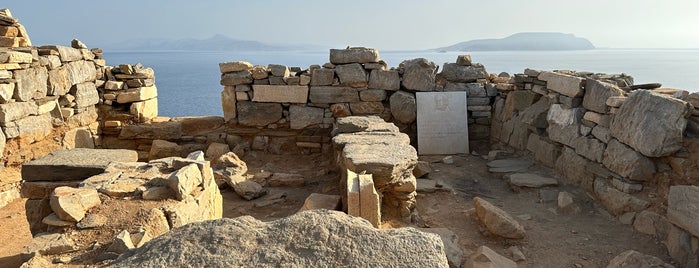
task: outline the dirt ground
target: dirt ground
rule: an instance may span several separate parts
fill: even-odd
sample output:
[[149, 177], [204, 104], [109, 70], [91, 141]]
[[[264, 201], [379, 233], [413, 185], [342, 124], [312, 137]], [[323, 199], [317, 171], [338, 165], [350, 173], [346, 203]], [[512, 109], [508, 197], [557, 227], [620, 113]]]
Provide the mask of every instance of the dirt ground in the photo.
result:
[[[632, 249], [670, 261], [664, 246], [650, 236], [636, 232], [632, 227], [621, 223], [602, 209], [582, 191], [560, 179], [561, 185], [551, 188], [572, 193], [581, 209], [579, 213], [563, 214], [557, 212], [555, 202], [541, 203], [537, 189], [512, 190], [502, 178], [502, 174], [493, 174], [487, 171], [486, 160], [479, 156], [456, 155], [453, 164], [444, 164], [438, 161], [443, 157], [425, 157], [420, 159], [432, 162], [433, 172], [426, 176], [454, 190], [418, 194], [417, 211], [417, 221], [403, 226], [448, 228], [459, 236], [464, 258], [475, 251], [480, 245], [485, 245], [507, 257], [511, 257], [505, 250], [512, 246], [518, 246], [527, 258], [517, 264], [521, 267], [605, 267], [612, 258], [625, 250]], [[248, 201], [241, 198], [230, 189], [222, 190], [224, 201], [224, 217], [234, 218], [243, 215], [250, 215], [262, 220], [273, 220], [293, 214], [302, 206], [306, 197], [312, 193], [339, 194], [339, 175], [332, 163], [332, 157], [320, 154], [304, 155], [274, 155], [251, 151], [242, 158], [248, 165], [250, 175], [263, 171], [300, 174], [306, 179], [304, 187], [268, 187], [269, 193], [259, 199]], [[31, 238], [24, 215], [24, 200], [18, 200], [0, 210], [0, 267], [18, 267], [21, 263], [18, 254]], [[509, 240], [486, 236], [476, 219], [472, 199], [476, 196], [480, 196], [507, 211], [525, 226], [528, 235], [522, 240]], [[551, 170], [534, 165], [528, 172], [542, 174], [553, 174]]]

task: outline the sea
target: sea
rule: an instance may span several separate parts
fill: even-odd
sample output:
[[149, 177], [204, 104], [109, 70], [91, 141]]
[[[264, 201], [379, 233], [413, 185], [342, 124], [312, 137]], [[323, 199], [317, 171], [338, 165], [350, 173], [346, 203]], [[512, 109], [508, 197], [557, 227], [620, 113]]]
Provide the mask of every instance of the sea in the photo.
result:
[[[219, 84], [220, 74], [218, 63], [232, 61], [247, 61], [255, 65], [279, 64], [299, 67], [305, 69], [314, 64], [321, 65], [329, 61], [329, 51], [281, 51], [277, 52], [243, 51], [105, 51], [104, 56], [108, 65], [131, 64], [140, 63], [155, 70], [158, 95], [159, 115], [169, 117], [215, 115], [222, 115], [220, 96], [223, 87]], [[598, 73], [623, 73], [633, 76], [636, 84], [647, 83], [660, 83], [665, 87], [683, 89], [692, 92], [699, 92], [699, 49], [597, 49], [580, 51], [502, 51], [470, 52], [473, 61], [483, 64], [490, 73], [506, 72], [510, 74], [521, 73], [527, 68], [542, 70], [567, 70], [586, 71]], [[446, 62], [454, 62], [462, 52], [404, 51], [381, 51], [380, 56], [391, 67], [396, 67], [404, 60], [419, 58], [426, 58], [440, 65]]]

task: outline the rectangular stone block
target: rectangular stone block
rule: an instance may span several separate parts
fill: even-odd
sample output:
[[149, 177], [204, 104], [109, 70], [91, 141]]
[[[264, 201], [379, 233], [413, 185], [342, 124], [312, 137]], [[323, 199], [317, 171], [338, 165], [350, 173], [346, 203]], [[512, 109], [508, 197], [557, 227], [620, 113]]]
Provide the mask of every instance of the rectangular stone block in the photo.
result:
[[20, 189], [22, 198], [37, 199], [49, 198], [51, 194], [55, 188], [64, 186], [73, 187], [78, 187], [81, 181], [61, 181], [57, 182], [45, 181], [26, 181], [22, 183], [21, 190]]
[[0, 104], [0, 125], [6, 126], [5, 124], [28, 116], [37, 114], [37, 105], [33, 102], [14, 102], [12, 103]]
[[224, 116], [224, 120], [227, 122], [237, 117], [237, 105], [236, 107], [237, 101], [236, 96], [235, 87], [230, 86], [226, 86], [221, 93], [221, 102]]
[[19, 29], [17, 27], [11, 26], [0, 26], [0, 36], [7, 37], [17, 37], [19, 33]]
[[95, 66], [93, 62], [89, 61], [79, 60], [81, 61], [76, 61], [68, 63], [64, 65], [68, 71], [68, 79], [71, 85], [73, 85], [85, 82], [92, 81], [96, 80], [97, 76], [96, 70]]
[[360, 196], [360, 187], [359, 176], [351, 170], [347, 170], [346, 187], [346, 191], [347, 213], [350, 215], [358, 217], [361, 217]]
[[94, 105], [99, 102], [99, 96], [95, 84], [91, 82], [87, 82], [85, 83], [81, 83], [76, 85], [72, 87], [70, 92], [75, 98], [76, 107], [81, 108]]
[[699, 210], [696, 209], [699, 204], [699, 187], [695, 186], [671, 186], [668, 196], [668, 207], [667, 212], [668, 218], [671, 222], [684, 229], [695, 236], [699, 236]]
[[307, 86], [301, 86], [289, 85], [285, 86], [281, 85], [253, 85], [252, 87], [254, 92], [252, 102], [264, 102], [287, 103], [306, 103], [308, 99], [308, 94], [309, 90]]
[[0, 63], [31, 63], [33, 59], [32, 53], [28, 53], [16, 51], [4, 51], [0, 53]]
[[312, 86], [327, 86], [332, 85], [332, 84], [334, 80], [334, 70], [332, 69], [323, 68], [321, 69], [317, 69], [313, 70], [311, 79], [310, 84]]
[[126, 90], [118, 93], [117, 98], [117, 103], [128, 103], [147, 100], [157, 97], [157, 89], [154, 85], [150, 87], [144, 87]]
[[153, 98], [151, 99], [139, 102], [133, 102], [130, 107], [130, 114], [134, 115], [138, 120], [138, 122], [145, 122], [153, 118], [157, 117], [158, 113], [158, 98]]
[[371, 174], [362, 174], [358, 175], [359, 179], [360, 209], [361, 217], [369, 221], [374, 227], [378, 228], [381, 223], [380, 198], [374, 186], [373, 178]]
[[310, 88], [310, 92], [309, 96], [310, 102], [318, 104], [353, 102], [359, 102], [360, 100], [358, 90], [354, 88], [348, 87], [315, 86]]
[[418, 148], [419, 154], [448, 154], [469, 153], [469, 140], [467, 115], [467, 92], [416, 92], [417, 108]]
[[542, 80], [547, 82], [547, 88], [554, 91], [569, 97], [581, 97], [584, 95], [584, 91], [582, 87], [582, 84], [584, 80], [583, 78], [562, 74], [553, 72], [544, 71], [539, 74], [538, 79]]
[[83, 180], [94, 175], [103, 173], [107, 167], [111, 162], [134, 162], [138, 160], [136, 151], [127, 150], [87, 149], [81, 148], [55, 151], [48, 155], [24, 164], [21, 171], [22, 175], [22, 179], [26, 182], [39, 181], [66, 181]]
[[363, 63], [372, 63], [379, 62], [380, 58], [378, 50], [373, 48], [357, 47], [350, 47], [346, 49], [330, 49], [330, 62], [333, 64]]

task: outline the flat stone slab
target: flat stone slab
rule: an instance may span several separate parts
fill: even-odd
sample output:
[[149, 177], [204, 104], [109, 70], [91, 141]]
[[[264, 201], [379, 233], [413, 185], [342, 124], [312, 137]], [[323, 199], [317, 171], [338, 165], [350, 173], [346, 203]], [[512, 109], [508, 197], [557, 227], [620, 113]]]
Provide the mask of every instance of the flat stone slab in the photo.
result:
[[135, 162], [139, 159], [136, 151], [129, 150], [105, 149], [88, 149], [80, 148], [78, 149], [62, 150], [53, 152], [48, 155], [24, 164], [21, 172], [23, 181], [58, 181], [83, 180], [95, 175], [103, 173], [110, 162]]
[[518, 172], [525, 171], [534, 164], [531, 161], [518, 159], [501, 159], [499, 160], [495, 160], [487, 163], [490, 172], [499, 173]]
[[548, 186], [557, 186], [558, 182], [555, 178], [545, 177], [536, 174], [526, 173], [516, 173], [508, 176], [508, 181], [510, 185], [514, 186], [523, 187], [538, 188]]

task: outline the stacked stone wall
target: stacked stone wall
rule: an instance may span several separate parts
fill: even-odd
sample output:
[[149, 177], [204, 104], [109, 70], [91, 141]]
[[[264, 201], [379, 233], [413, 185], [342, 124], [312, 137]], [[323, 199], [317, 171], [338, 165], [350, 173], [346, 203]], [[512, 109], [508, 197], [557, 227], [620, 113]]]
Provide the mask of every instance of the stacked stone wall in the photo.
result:
[[693, 208], [699, 200], [699, 173], [696, 168], [699, 155], [697, 149], [696, 128], [699, 94], [682, 90], [658, 88], [655, 84], [633, 85], [633, 79], [625, 74], [613, 75], [566, 71], [540, 71], [528, 69], [505, 83], [498, 84], [499, 94], [495, 101], [491, 140], [496, 144], [505, 145], [531, 153], [532, 157], [546, 166], [553, 168], [564, 177], [585, 189], [603, 205], [607, 211], [641, 232], [654, 235], [667, 245], [671, 256], [683, 266], [694, 267], [697, 263], [698, 219]]

